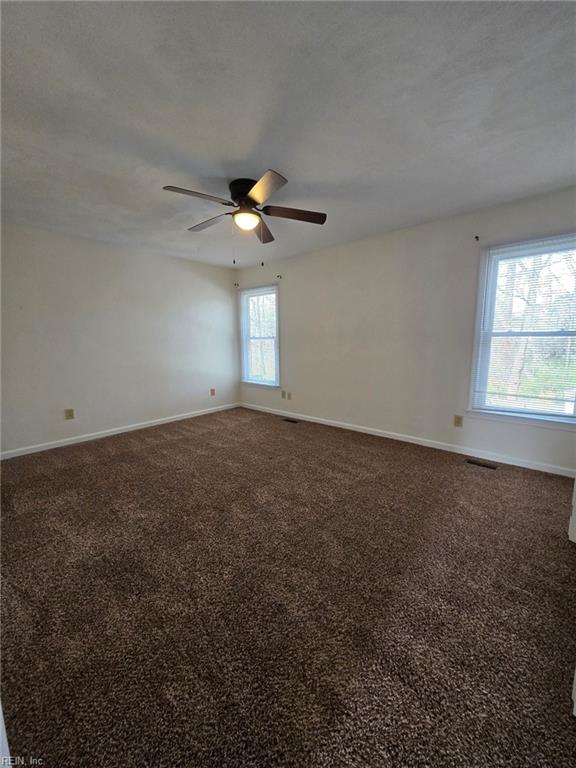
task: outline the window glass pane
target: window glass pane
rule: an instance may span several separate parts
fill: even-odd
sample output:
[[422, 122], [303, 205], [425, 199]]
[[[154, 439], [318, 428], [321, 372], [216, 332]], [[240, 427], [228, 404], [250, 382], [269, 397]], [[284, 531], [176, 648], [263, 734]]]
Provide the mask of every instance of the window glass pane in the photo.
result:
[[276, 297], [275, 293], [250, 296], [248, 301], [249, 313], [249, 337], [274, 337], [276, 334]]
[[497, 286], [495, 301], [493, 331], [552, 331], [576, 329], [576, 250], [516, 258], [501, 259], [498, 263]]
[[482, 323], [479, 332], [473, 384], [473, 407], [484, 408], [572, 419], [576, 418], [576, 234], [495, 247], [490, 250]]
[[249, 290], [242, 292], [241, 306], [242, 316], [242, 362], [243, 380], [251, 382], [277, 386], [279, 382], [278, 358], [277, 319], [277, 291], [275, 287], [270, 288]]
[[523, 336], [501, 337], [495, 336], [491, 342], [485, 406], [511, 410], [521, 410], [565, 416], [575, 416], [576, 388], [576, 337], [559, 337]]
[[248, 343], [248, 365], [249, 379], [255, 381], [261, 381], [265, 383], [275, 383], [276, 376], [275, 341], [272, 339], [250, 339]]

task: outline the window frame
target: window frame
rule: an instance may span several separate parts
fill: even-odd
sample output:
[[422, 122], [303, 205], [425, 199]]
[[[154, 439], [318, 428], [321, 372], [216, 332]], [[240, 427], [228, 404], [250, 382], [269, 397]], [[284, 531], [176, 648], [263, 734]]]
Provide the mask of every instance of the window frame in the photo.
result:
[[[478, 402], [479, 393], [485, 391], [489, 370], [491, 343], [485, 343], [485, 339], [488, 334], [491, 340], [495, 335], [509, 337], [520, 335], [515, 333], [494, 332], [493, 328], [497, 291], [498, 267], [499, 263], [509, 258], [518, 258], [518, 253], [506, 254], [504, 249], [509, 248], [535, 246], [540, 243], [559, 241], [563, 239], [576, 238], [575, 233], [566, 234], [490, 246], [483, 250], [480, 266], [473, 355], [469, 394], [469, 407], [467, 411], [471, 416], [494, 418], [514, 422], [529, 422], [533, 425], [554, 427], [554, 423], [565, 428], [576, 429], [576, 409], [574, 415], [563, 415], [523, 409], [503, 408]], [[542, 332], [531, 334], [546, 337], [576, 336], [576, 332], [564, 332]], [[484, 385], [477, 387], [476, 383]]]
[[[279, 287], [277, 283], [257, 287], [241, 289], [239, 299], [240, 325], [240, 347], [241, 383], [275, 389], [280, 387], [280, 346], [279, 323]], [[276, 306], [276, 325], [274, 337], [249, 337], [248, 332], [248, 316], [246, 310], [248, 297], [268, 294], [274, 294]], [[275, 370], [276, 376], [274, 382], [267, 382], [259, 381], [248, 378], [248, 357], [247, 353], [248, 343], [251, 338], [274, 339], [275, 345]]]

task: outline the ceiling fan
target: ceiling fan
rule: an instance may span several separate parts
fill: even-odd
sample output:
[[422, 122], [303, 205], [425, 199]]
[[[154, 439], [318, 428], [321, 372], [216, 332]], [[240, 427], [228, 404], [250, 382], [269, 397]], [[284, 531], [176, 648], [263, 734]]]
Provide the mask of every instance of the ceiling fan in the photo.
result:
[[323, 213], [292, 208], [266, 205], [260, 208], [273, 194], [287, 183], [287, 179], [273, 170], [267, 170], [258, 181], [244, 178], [233, 180], [229, 185], [231, 200], [175, 186], [164, 186], [164, 190], [209, 200], [238, 209], [233, 212], [227, 212], [209, 219], [189, 228], [193, 232], [204, 230], [227, 216], [232, 216], [235, 224], [242, 230], [255, 232], [261, 243], [265, 244], [273, 241], [274, 237], [263, 218], [262, 214], [273, 217], [278, 217], [323, 225], [328, 217]]

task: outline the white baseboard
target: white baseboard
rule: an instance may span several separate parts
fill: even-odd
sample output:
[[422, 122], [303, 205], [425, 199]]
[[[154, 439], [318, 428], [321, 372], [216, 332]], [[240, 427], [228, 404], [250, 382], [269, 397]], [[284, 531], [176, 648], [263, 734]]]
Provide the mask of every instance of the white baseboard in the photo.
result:
[[[0, 454], [0, 459], [6, 459], [101, 438], [216, 412], [241, 407], [249, 409], [350, 430], [401, 441], [498, 462], [570, 477], [576, 477], [576, 469], [530, 461], [482, 450], [374, 428], [282, 410], [263, 407], [243, 402], [237, 402], [191, 412], [100, 431], [5, 451]], [[571, 519], [571, 536], [576, 542], [576, 510]]]
[[232, 403], [172, 416], [100, 431], [30, 446], [4, 451], [0, 455], [3, 460], [23, 455], [94, 440], [117, 434], [133, 431], [172, 422], [239, 407], [240, 403]]
[[571, 468], [531, 461], [469, 447], [436, 441], [424, 438], [387, 431], [303, 414], [258, 406], [243, 402], [239, 406], [249, 409], [273, 414], [350, 430], [415, 444], [474, 457], [499, 463], [508, 464], [555, 474], [571, 477], [576, 477], [576, 470]]

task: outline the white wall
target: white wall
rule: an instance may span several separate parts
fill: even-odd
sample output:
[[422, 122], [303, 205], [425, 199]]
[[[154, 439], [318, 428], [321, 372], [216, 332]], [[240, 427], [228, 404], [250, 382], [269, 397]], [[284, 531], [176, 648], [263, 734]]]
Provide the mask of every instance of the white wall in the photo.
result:
[[3, 712], [1, 705], [0, 706], [0, 765], [9, 765], [10, 752], [8, 743], [4, 721]]
[[[347, 423], [484, 454], [495, 454], [524, 464], [546, 465], [567, 473], [576, 468], [576, 433], [568, 428], [466, 415], [472, 354], [479, 260], [482, 246], [575, 230], [575, 189], [563, 191], [407, 229], [238, 272], [18, 226], [3, 227], [2, 270], [3, 318], [2, 372], [3, 400], [2, 448], [3, 452], [232, 403], [239, 399], [249, 404]], [[281, 385], [292, 392], [292, 401], [281, 400], [280, 391], [242, 384], [238, 398], [237, 303], [233, 283], [237, 278], [243, 287], [276, 282], [280, 273]], [[465, 413], [463, 429], [451, 425], [455, 413]], [[64, 421], [63, 409], [76, 408], [76, 420]], [[217, 388], [217, 398], [209, 398], [209, 387]]]
[[[260, 267], [240, 270], [241, 288], [280, 282], [281, 364], [281, 386], [292, 392], [292, 401], [281, 400], [279, 390], [249, 385], [241, 386], [241, 400], [248, 404], [353, 424], [468, 449], [480, 455], [491, 453], [530, 465], [549, 465], [568, 474], [576, 468], [576, 432], [569, 427], [555, 428], [530, 422], [506, 421], [467, 415], [479, 266], [482, 246], [576, 230], [574, 189], [425, 224]], [[465, 414], [463, 429], [453, 427], [453, 414]]]
[[572, 506], [572, 512], [569, 525], [569, 536], [570, 540], [576, 543], [576, 482], [575, 482], [573, 491]]
[[[132, 249], [115, 247], [17, 226], [4, 226], [2, 242], [2, 417], [2, 452], [236, 402], [238, 377], [236, 292], [233, 287], [234, 273], [227, 269], [208, 266], [170, 257], [154, 256]], [[76, 409], [76, 420], [65, 422], [62, 411], [70, 406]], [[217, 397], [209, 397], [209, 388], [216, 387]]]

